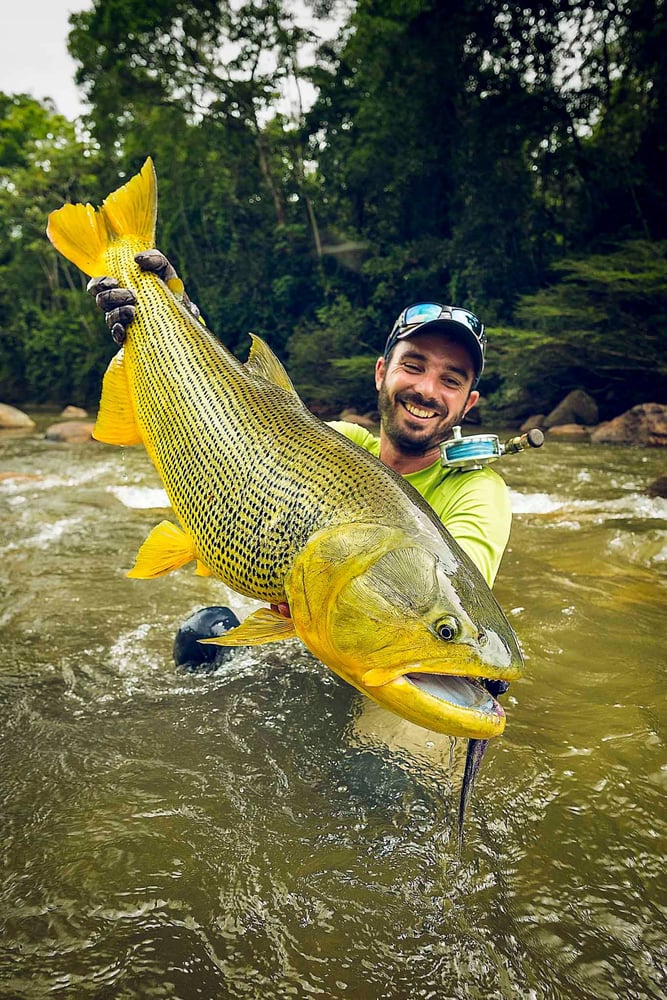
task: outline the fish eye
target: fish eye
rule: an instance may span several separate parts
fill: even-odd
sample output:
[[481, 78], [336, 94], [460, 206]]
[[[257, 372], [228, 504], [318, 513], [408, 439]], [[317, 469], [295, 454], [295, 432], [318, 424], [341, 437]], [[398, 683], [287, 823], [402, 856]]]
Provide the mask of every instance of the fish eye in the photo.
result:
[[459, 623], [456, 618], [449, 616], [444, 616], [437, 621], [434, 626], [437, 635], [444, 641], [450, 641], [456, 638], [460, 631]]

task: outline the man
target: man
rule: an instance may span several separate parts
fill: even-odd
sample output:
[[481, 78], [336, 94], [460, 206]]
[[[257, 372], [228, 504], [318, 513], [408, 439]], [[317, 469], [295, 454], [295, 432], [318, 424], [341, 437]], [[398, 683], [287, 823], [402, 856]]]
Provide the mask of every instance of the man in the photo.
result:
[[383, 355], [377, 360], [375, 376], [381, 425], [379, 438], [353, 423], [333, 422], [332, 426], [380, 459], [410, 482], [431, 506], [442, 522], [476, 564], [491, 587], [494, 582], [510, 532], [511, 512], [508, 491], [502, 478], [488, 466], [479, 470], [463, 472], [442, 466], [439, 447], [479, 399], [477, 387], [483, 369], [486, 340], [482, 323], [468, 310], [432, 303], [425, 303], [407, 307], [399, 316], [387, 340]]
[[[332, 426], [406, 478], [419, 491], [446, 527], [479, 568], [490, 587], [493, 583], [509, 536], [511, 519], [508, 491], [501, 477], [488, 467], [466, 473], [442, 466], [439, 447], [479, 399], [477, 385], [483, 370], [486, 339], [482, 323], [468, 310], [429, 302], [407, 307], [399, 316], [376, 363], [375, 377], [381, 425], [379, 438], [355, 424], [332, 421]], [[131, 290], [118, 288], [111, 279], [103, 278], [91, 281], [89, 289], [103, 310], [115, 341], [122, 344], [127, 327], [134, 316], [134, 296]], [[183, 287], [169, 261], [158, 251], [149, 251], [136, 257], [142, 269], [153, 271], [179, 293]], [[202, 639], [216, 633], [206, 632], [207, 618], [198, 612], [196, 621], [188, 620], [182, 628]], [[210, 648], [188, 642], [188, 656], [197, 648], [210, 654]], [[183, 302], [198, 315], [196, 307], [185, 297]], [[288, 605], [280, 605], [278, 610], [289, 616]], [[222, 609], [204, 609], [214, 615]]]

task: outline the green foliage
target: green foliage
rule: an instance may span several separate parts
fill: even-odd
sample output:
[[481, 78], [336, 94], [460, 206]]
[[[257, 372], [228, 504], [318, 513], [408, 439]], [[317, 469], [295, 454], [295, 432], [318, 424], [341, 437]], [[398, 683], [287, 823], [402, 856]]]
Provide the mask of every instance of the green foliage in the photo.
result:
[[[121, 0], [94, 0], [88, 9], [71, 17], [70, 47], [91, 112], [76, 126], [25, 95], [0, 95], [0, 395], [12, 401], [94, 402], [110, 349], [99, 315], [83, 291], [85, 279], [53, 251], [43, 236], [48, 213], [66, 201], [97, 202], [138, 170], [149, 152], [156, 162], [160, 191], [158, 242], [177, 267], [212, 329], [238, 354], [246, 354], [249, 331], [262, 335], [284, 358], [305, 400], [330, 411], [353, 401], [359, 408], [374, 408], [373, 366], [395, 317], [408, 303], [431, 298], [469, 306], [488, 324], [491, 345], [482, 390], [503, 415], [548, 408], [571, 387], [587, 387], [608, 415], [641, 399], [664, 397], [665, 247], [667, 232], [666, 6], [664, 1], [549, 0], [503, 5], [435, 0], [358, 0], [332, 43], [322, 44], [311, 64], [302, 64], [316, 33], [298, 23], [296, 8], [282, 0], [229, 4], [220, 0], [155, 0], [150, 5]], [[287, 83], [315, 86], [317, 98], [309, 113], [287, 112], [279, 97]], [[311, 8], [326, 18], [334, 4], [313, 0]]]
[[547, 413], [571, 388], [584, 388], [594, 396], [606, 418], [647, 399], [660, 400], [667, 397], [667, 356], [664, 331], [667, 327], [667, 242], [628, 241], [604, 254], [564, 259], [554, 269], [554, 283], [521, 300], [516, 317], [523, 326], [492, 331], [489, 372], [501, 386], [490, 396], [489, 403], [500, 411], [508, 409]]
[[364, 353], [364, 315], [343, 296], [338, 296], [331, 305], [318, 310], [316, 321], [294, 332], [287, 343], [288, 367], [299, 394], [323, 412], [333, 412], [350, 402], [363, 411], [375, 408], [375, 398], [373, 374], [377, 354]]

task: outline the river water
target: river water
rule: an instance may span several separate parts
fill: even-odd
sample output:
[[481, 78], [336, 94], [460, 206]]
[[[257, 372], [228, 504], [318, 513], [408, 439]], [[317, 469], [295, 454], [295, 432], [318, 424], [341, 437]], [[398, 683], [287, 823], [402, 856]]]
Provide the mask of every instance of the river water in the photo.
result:
[[214, 673], [188, 674], [173, 667], [172, 644], [177, 626], [199, 606], [228, 603], [243, 617], [253, 605], [186, 569], [154, 582], [126, 580], [137, 547], [166, 512], [159, 482], [142, 450], [47, 443], [38, 432], [0, 434], [0, 732], [0, 927], [0, 997], [5, 998], [304, 998], [663, 998], [667, 990], [665, 668], [667, 501], [645, 497], [644, 486], [666, 470], [664, 452], [548, 442], [540, 451], [506, 458], [498, 466], [511, 488], [515, 525], [495, 590], [522, 640], [528, 670], [504, 698], [508, 719], [505, 735], [491, 743], [476, 785], [462, 851], [457, 850], [456, 817], [465, 746], [412, 726], [372, 705], [311, 657], [297, 641], [238, 651]]

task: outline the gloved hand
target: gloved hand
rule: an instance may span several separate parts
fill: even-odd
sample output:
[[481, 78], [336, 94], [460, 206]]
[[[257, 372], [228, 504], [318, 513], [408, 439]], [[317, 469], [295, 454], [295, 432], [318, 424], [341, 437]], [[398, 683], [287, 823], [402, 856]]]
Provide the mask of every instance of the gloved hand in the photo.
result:
[[[111, 336], [117, 344], [122, 345], [126, 339], [127, 329], [134, 319], [136, 311], [136, 295], [132, 289], [120, 288], [117, 280], [109, 276], [91, 279], [87, 286], [88, 292], [95, 297], [97, 306], [104, 311], [106, 324], [111, 331]], [[166, 283], [178, 300], [186, 307], [193, 317], [203, 323], [199, 308], [190, 299], [184, 289], [183, 283], [167, 257], [155, 248], [135, 255], [135, 261], [142, 270], [153, 273]]]

